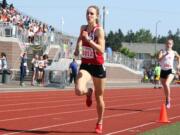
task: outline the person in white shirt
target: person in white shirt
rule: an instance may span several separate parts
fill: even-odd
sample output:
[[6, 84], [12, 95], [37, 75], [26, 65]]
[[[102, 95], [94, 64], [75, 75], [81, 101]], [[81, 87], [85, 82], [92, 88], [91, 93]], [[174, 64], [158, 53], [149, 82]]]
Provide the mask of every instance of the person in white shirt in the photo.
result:
[[8, 68], [6, 55], [3, 51], [1, 54], [1, 62], [2, 66], [1, 64], [3, 70], [7, 70], [7, 68]]
[[177, 69], [180, 69], [180, 57], [178, 53], [172, 49], [173, 45], [174, 44], [173, 39], [169, 39], [171, 38], [167, 39], [166, 44], [166, 49], [164, 50], [160, 50], [158, 54], [158, 58], [161, 68], [161, 75], [160, 73], [161, 82], [163, 86], [166, 99], [166, 107], [169, 108], [170, 108], [171, 104], [170, 103], [171, 98], [170, 97], [170, 84], [174, 78], [175, 72], [173, 65], [174, 65], [174, 58], [176, 57], [178, 62], [177, 67]]
[[2, 69], [2, 65], [3, 67], [2, 62], [2, 56], [0, 59], [0, 72]]

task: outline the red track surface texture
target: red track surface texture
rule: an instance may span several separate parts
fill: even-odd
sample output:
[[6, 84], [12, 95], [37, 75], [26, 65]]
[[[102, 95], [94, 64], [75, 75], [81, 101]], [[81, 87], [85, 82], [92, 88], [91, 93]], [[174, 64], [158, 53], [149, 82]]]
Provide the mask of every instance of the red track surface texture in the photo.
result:
[[[91, 135], [95, 134], [94, 130], [97, 118], [96, 109], [96, 104], [94, 99], [93, 107], [87, 108], [85, 104], [85, 97], [81, 97], [75, 96], [73, 91], [45, 91], [41, 92], [29, 92], [7, 93], [0, 93], [0, 135], [12, 135], [16, 134], [25, 135], [37, 134], [64, 135]], [[141, 132], [157, 127], [164, 125], [156, 122], [159, 118], [160, 108], [164, 100], [163, 90], [155, 89], [144, 88], [144, 89], [105, 90], [105, 97], [106, 109], [104, 118], [103, 133], [105, 135], [134, 135]], [[178, 121], [180, 121], [180, 88], [172, 88], [172, 107], [168, 112], [168, 116], [171, 123]]]

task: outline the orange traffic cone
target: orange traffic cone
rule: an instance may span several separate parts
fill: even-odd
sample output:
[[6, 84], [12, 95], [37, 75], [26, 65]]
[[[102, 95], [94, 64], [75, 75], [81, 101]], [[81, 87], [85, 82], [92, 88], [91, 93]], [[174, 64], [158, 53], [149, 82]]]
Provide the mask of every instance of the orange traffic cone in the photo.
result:
[[162, 104], [160, 115], [159, 121], [157, 122], [164, 123], [169, 123], [170, 121], [168, 119], [166, 108], [165, 104]]

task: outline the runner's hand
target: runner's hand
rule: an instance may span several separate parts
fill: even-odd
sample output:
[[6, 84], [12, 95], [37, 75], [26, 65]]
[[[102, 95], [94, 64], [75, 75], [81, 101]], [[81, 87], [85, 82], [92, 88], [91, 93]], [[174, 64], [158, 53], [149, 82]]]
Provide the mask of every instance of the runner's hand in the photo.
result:
[[86, 39], [88, 41], [89, 38], [88, 33], [87, 31], [83, 31], [82, 33], [82, 37]]
[[177, 70], [180, 71], [180, 64], [177, 65]]
[[78, 56], [79, 54], [79, 50], [77, 48], [74, 53], [74, 56]]

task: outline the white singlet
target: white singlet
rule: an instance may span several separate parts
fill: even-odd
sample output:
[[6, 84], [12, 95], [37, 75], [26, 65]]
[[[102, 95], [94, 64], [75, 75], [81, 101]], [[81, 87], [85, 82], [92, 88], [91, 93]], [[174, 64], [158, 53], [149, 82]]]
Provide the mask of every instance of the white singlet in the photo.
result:
[[175, 55], [175, 51], [171, 50], [173, 51], [168, 52], [165, 50], [163, 50], [163, 55], [166, 55], [164, 57], [160, 62], [161, 68], [162, 70], [166, 70], [173, 69], [174, 59]]

